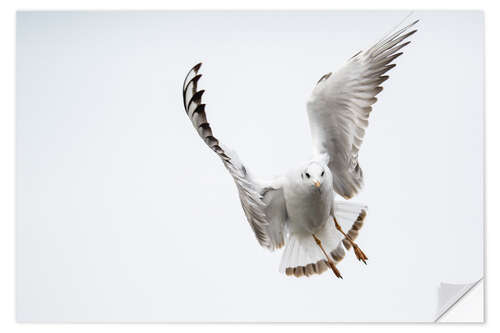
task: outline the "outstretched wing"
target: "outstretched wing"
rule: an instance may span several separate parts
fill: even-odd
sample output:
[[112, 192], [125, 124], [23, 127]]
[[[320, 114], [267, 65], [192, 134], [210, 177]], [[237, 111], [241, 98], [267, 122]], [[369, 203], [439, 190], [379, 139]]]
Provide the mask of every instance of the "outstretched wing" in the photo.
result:
[[282, 247], [284, 243], [285, 223], [287, 215], [283, 192], [279, 182], [264, 184], [256, 181], [252, 178], [247, 169], [242, 163], [235, 152], [224, 146], [216, 139], [208, 122], [205, 110], [205, 104], [202, 104], [202, 96], [205, 90], [198, 90], [198, 82], [202, 75], [198, 73], [202, 63], [199, 63], [191, 69], [184, 80], [183, 91], [184, 108], [194, 127], [203, 140], [221, 159], [224, 165], [234, 179], [236, 185], [243, 210], [260, 244], [272, 250]]
[[358, 161], [358, 154], [368, 123], [369, 114], [372, 110], [372, 106], [377, 100], [376, 95], [382, 91], [382, 83], [389, 78], [384, 74], [396, 66], [392, 62], [402, 54], [401, 49], [410, 43], [406, 39], [418, 30], [407, 31], [419, 21], [416, 21], [378, 42], [366, 51], [361, 51], [348, 60], [346, 64], [334, 74], [328, 73], [321, 78], [314, 89], [307, 105], [308, 114], [315, 154], [328, 160], [328, 165], [332, 173], [334, 190], [345, 198], [350, 198], [359, 191], [363, 183], [363, 174]]

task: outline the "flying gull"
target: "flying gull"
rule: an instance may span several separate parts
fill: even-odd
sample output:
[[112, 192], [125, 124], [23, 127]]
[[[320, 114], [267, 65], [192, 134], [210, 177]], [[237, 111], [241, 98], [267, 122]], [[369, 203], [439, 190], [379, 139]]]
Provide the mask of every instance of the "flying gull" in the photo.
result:
[[343, 278], [336, 265], [345, 257], [345, 250], [353, 249], [357, 259], [366, 263], [368, 258], [355, 241], [367, 215], [367, 207], [361, 204], [335, 200], [336, 193], [348, 200], [358, 193], [363, 185], [363, 173], [358, 161], [358, 154], [368, 123], [368, 119], [378, 95], [383, 89], [381, 84], [388, 79], [387, 72], [396, 66], [393, 61], [403, 54], [399, 51], [410, 43], [407, 39], [417, 31], [412, 29], [418, 20], [383, 38], [366, 50], [356, 53], [336, 72], [323, 75], [316, 84], [307, 103], [307, 109], [313, 144], [313, 159], [269, 181], [263, 181], [254, 177], [239, 159], [237, 154], [217, 140], [208, 121], [202, 98], [204, 90], [198, 90], [201, 63], [194, 66], [188, 73], [183, 85], [184, 108], [195, 129], [203, 140], [221, 159], [225, 167], [234, 179], [244, 213], [260, 245], [272, 251], [286, 245], [281, 259], [280, 272], [298, 277], [322, 273], [330, 268], [336, 277]]

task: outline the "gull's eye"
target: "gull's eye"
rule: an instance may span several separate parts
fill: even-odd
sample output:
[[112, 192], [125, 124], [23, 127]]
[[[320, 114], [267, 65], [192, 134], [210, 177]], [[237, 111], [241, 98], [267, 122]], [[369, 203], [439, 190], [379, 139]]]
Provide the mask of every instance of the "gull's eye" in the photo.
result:
[[310, 174], [309, 173], [305, 173], [306, 177], [309, 178], [310, 178]]
[[325, 176], [324, 175], [324, 171], [321, 173], [321, 177]]

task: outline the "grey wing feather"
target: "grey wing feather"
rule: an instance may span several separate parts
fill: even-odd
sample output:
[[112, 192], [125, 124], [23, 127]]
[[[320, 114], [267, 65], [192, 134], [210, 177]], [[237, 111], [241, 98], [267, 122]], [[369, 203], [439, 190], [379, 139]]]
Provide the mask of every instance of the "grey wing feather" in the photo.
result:
[[254, 232], [259, 244], [272, 250], [279, 248], [284, 244], [284, 233], [286, 213], [286, 208], [282, 189], [277, 184], [267, 184], [255, 181], [238, 157], [236, 153], [223, 145], [216, 139], [208, 122], [204, 104], [202, 104], [202, 96], [205, 90], [198, 90], [198, 82], [202, 75], [197, 73], [203, 64], [199, 63], [190, 70], [185, 79], [183, 86], [183, 99], [185, 111], [197, 132], [203, 140], [221, 159], [224, 165], [233, 178], [237, 188], [242, 208], [251, 227]]
[[360, 51], [348, 60], [340, 70], [333, 74], [329, 73], [323, 76], [316, 85], [308, 102], [307, 108], [313, 143], [314, 153], [326, 161], [332, 173], [334, 190], [347, 199], [355, 195], [361, 188], [363, 184], [363, 173], [358, 161], [358, 153], [364, 136], [372, 106], [378, 100], [375, 96], [383, 90], [381, 85], [389, 76], [383, 75], [397, 65], [391, 63], [402, 54], [401, 49], [411, 42], [405, 40], [418, 30], [407, 31], [419, 21], [415, 21], [391, 35], [381, 40], [366, 51]]
[[265, 209], [265, 213], [268, 218], [270, 223], [264, 228], [266, 233], [270, 239], [275, 248], [280, 248], [284, 245], [286, 233], [286, 223], [288, 218], [282, 185], [275, 186], [268, 184], [263, 186], [261, 193], [263, 200], [266, 205]]

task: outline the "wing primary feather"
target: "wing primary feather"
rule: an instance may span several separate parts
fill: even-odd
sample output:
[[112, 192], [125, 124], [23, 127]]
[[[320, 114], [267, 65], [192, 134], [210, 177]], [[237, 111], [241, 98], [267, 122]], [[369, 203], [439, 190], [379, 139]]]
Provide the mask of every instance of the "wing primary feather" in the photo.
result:
[[199, 90], [201, 91], [196, 91], [191, 98], [187, 106], [187, 108], [186, 113], [187, 111], [188, 113], [192, 103], [194, 103], [199, 104], [201, 100], [203, 93], [204, 95], [205, 90]]
[[383, 59], [383, 58], [391, 55], [397, 52], [411, 43], [411, 41], [407, 41], [405, 42], [395, 46], [384, 52], [377, 57], [379, 59]]
[[385, 57], [371, 66], [374, 68], [384, 66], [389, 64], [394, 60], [403, 54], [403, 52], [401, 52]]
[[379, 47], [385, 43], [387, 43], [393, 40], [398, 36], [407, 30], [415, 25], [420, 21], [418, 19], [410, 24], [402, 28], [391, 35], [389, 37], [381, 39], [379, 42], [372, 46], [369, 50], [371, 50], [375, 49]]
[[401, 36], [391, 41], [389, 41], [381, 46], [373, 55], [375, 57], [377, 57], [385, 51], [391, 48], [407, 38], [417, 32], [417, 30], [414, 30]]
[[189, 81], [184, 87], [184, 90], [186, 90], [191, 83], [193, 85], [193, 89], [196, 90], [197, 86], [198, 85], [196, 85], [199, 80], [202, 76], [202, 74], [197, 74], [191, 79]]
[[384, 74], [395, 67], [396, 67], [396, 64], [391, 64], [389, 65], [383, 66], [382, 69], [378, 70], [374, 72], [368, 72], [366, 76], [364, 77], [369, 77], [373, 76], [377, 77], [382, 75], [383, 74]]

